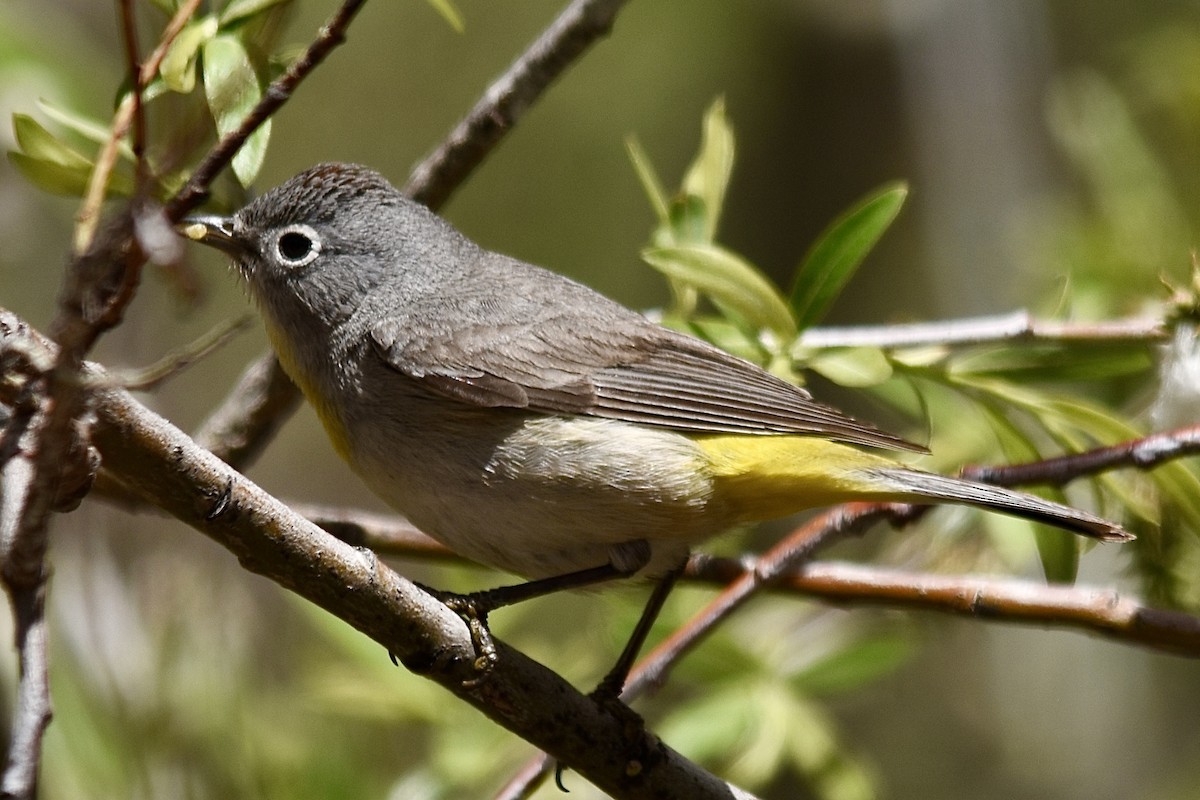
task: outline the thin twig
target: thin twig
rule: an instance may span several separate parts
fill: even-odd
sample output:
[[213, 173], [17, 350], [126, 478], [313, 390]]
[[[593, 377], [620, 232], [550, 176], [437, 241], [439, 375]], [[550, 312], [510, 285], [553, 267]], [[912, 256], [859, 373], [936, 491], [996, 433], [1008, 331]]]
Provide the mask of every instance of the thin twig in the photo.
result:
[[133, 370], [123, 370], [113, 374], [118, 384], [131, 391], [152, 391], [206, 357], [227, 343], [234, 335], [248, 327], [253, 321], [252, 316], [247, 315], [238, 318], [222, 321], [194, 341], [169, 352], [149, 366]]
[[[202, 0], [187, 0], [176, 12], [165, 28], [158, 44], [140, 68], [136, 68], [136, 55], [131, 58], [134, 68], [130, 71], [135, 85], [122, 99], [114, 116], [108, 139], [101, 149], [89, 179], [83, 202], [76, 218], [74, 249], [77, 253], [85, 251], [92, 243], [109, 178], [116, 161], [120, 142], [129, 132], [131, 124], [141, 117], [141, 93], [153, 79], [173, 42], [191, 17]], [[136, 123], [135, 128], [134, 145], [133, 149], [140, 177], [137, 185], [140, 191], [145, 188], [142, 184], [145, 175], [144, 152], [144, 123]], [[127, 35], [126, 44], [127, 59], [132, 45], [132, 14], [126, 11], [124, 15]], [[137, 128], [143, 128], [143, 133], [137, 134]]]
[[912, 518], [913, 507], [901, 504], [875, 503], [847, 503], [833, 508], [817, 516], [777, 543], [756, 560], [753, 570], [745, 572], [678, 630], [647, 655], [632, 671], [621, 698], [630, 700], [652, 687], [662, 683], [675, 663], [711, 633], [718, 624], [743, 605], [756, 593], [810, 558], [821, 548], [862, 532], [885, 518], [901, 523]]
[[319, 31], [316, 37], [302, 55], [290, 64], [283, 74], [269, 85], [262, 98], [246, 116], [238, 127], [221, 138], [195, 169], [187, 182], [166, 205], [167, 218], [174, 223], [203, 201], [211, 183], [253, 133], [289, 100], [297, 87], [334, 49], [345, 41], [345, 32], [366, 0], [345, 0], [338, 10]]
[[[1148, 607], [1135, 598], [1125, 597], [1115, 590], [1081, 586], [1064, 586], [980, 575], [933, 575], [852, 563], [812, 562], [801, 565], [780, 577], [771, 589], [803, 594], [842, 604], [866, 604], [934, 611], [994, 621], [1029, 624], [1088, 631], [1126, 643], [1139, 644], [1191, 658], [1200, 658], [1200, 618], [1182, 612]], [[723, 586], [756, 568], [755, 559], [739, 560], [694, 556], [690, 561], [684, 578]]]
[[1142, 317], [1096, 322], [1073, 322], [1037, 319], [1023, 309], [1006, 314], [947, 320], [901, 324], [813, 328], [803, 332], [798, 345], [802, 348], [853, 347], [863, 346], [887, 349], [927, 346], [965, 346], [1019, 342], [1039, 342], [1064, 344], [1165, 341], [1170, 335], [1162, 319]]
[[1124, 467], [1148, 470], [1171, 460], [1200, 453], [1200, 424], [1147, 435], [1110, 446], [1024, 464], [971, 466], [963, 471], [964, 476], [999, 485], [1045, 485], [1060, 486], [1078, 477], [1093, 475]]
[[[137, 195], [142, 195], [145, 190], [145, 168], [144, 159], [146, 144], [146, 128], [142, 94], [147, 82], [144, 71], [140, 68], [135, 15], [133, 9], [133, 0], [121, 0], [120, 11], [123, 32], [122, 36], [132, 88], [128, 95], [131, 100], [131, 148], [139, 180], [135, 181]], [[110, 142], [118, 141], [120, 137], [111, 137]]]
[[403, 191], [410, 197], [434, 209], [439, 208], [449, 195], [482, 161], [504, 135], [555, 79], [598, 39], [610, 32], [616, 16], [627, 0], [574, 0], [525, 51], [502, 76], [491, 84], [476, 105], [449, 135], [443, 144], [414, 169]]

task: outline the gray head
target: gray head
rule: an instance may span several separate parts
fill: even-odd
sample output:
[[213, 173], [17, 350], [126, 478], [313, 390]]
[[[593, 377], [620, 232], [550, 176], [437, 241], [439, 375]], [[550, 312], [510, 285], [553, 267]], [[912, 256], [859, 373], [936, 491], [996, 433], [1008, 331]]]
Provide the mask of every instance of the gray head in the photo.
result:
[[421, 205], [407, 199], [379, 173], [359, 165], [327, 163], [310, 168], [269, 191], [230, 217], [200, 216], [187, 219], [182, 231], [189, 237], [230, 254], [266, 315], [294, 331], [314, 324], [327, 330], [346, 320], [381, 282], [403, 285], [408, 278], [416, 292], [431, 279], [446, 279], [439, 267], [453, 266], [465, 239]]

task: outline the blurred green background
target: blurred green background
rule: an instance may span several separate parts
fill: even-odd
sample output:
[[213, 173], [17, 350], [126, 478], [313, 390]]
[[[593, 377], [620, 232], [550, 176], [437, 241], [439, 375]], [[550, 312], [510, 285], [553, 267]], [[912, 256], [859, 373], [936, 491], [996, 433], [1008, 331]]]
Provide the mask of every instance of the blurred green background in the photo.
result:
[[[877, 323], [1003, 312], [1017, 307], [1101, 317], [1129, 314], [1164, 296], [1158, 278], [1186, 279], [1200, 219], [1200, 11], [1188, 3], [987, 0], [761, 0], [754, 2], [631, 0], [612, 33], [550, 90], [443, 210], [454, 223], [483, 245], [565, 272], [636, 308], [665, 303], [666, 284], [638, 258], [654, 221], [624, 149], [634, 133], [671, 187], [695, 152], [704, 109], [723, 95], [739, 147], [720, 239], [785, 283], [812, 239], [848, 204], [890, 179], [909, 181], [910, 203], [839, 302], [830, 323]], [[51, 602], [56, 719], [47, 738], [46, 797], [487, 797], [530, 749], [425, 681], [392, 667], [381, 648], [239, 568], [228, 553], [172, 521], [88, 502], [53, 531]], [[1193, 662], [1067, 633], [762, 599], [683, 665], [664, 694], [640, 706], [671, 744], [768, 797], [1191, 798], [1200, 793], [1200, 673]], [[423, 1], [368, 3], [348, 39], [278, 115], [260, 186], [267, 187], [322, 159], [368, 163], [399, 183], [562, 6], [559, 0], [457, 0], [467, 27], [457, 34]], [[105, 118], [123, 74], [113, 5], [74, 0], [9, 0], [0, 7], [0, 111], [37, 114], [37, 98]], [[42, 327], [51, 316], [76, 203], [37, 192], [4, 161], [0, 171], [0, 302]], [[628, 589], [556, 600], [496, 614], [495, 631], [585, 688], [598, 679], [633, 622], [643, 591]], [[142, 366], [252, 307], [218, 259], [192, 253], [204, 282], [202, 301], [189, 305], [161, 275], [149, 271], [125, 324], [102, 341], [95, 357], [111, 366]], [[248, 475], [282, 498], [381, 509], [330, 450], [310, 410], [302, 409]], [[145, 400], [184, 429], [194, 429], [266, 342], [258, 326]], [[834, 691], [813, 676], [838, 652], [875, 660], [879, 677]], [[487, 587], [501, 578], [484, 570], [397, 563], [404, 574], [448, 588]], [[1125, 556], [1111, 548], [1084, 558], [1082, 580], [1137, 591]], [[302, 46], [335, 4], [297, 3], [283, 39]], [[682, 620], [711, 594], [691, 588], [673, 598], [666, 622]], [[145, 9], [142, 45], [151, 43], [162, 18]], [[874, 410], [847, 393], [836, 400], [863, 415]], [[573, 797], [592, 796], [581, 778], [567, 775]], [[12, 687], [14, 658], [0, 659]]]

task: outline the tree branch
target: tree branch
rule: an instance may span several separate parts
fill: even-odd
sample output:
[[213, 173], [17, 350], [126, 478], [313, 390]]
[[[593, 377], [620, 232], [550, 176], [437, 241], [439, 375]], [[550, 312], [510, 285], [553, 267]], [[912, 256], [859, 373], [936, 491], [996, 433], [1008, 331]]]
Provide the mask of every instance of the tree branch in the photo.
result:
[[[842, 604], [866, 604], [934, 611], [980, 619], [1089, 631], [1125, 643], [1137, 644], [1191, 658], [1200, 658], [1200, 618], [1182, 612], [1148, 607], [1114, 590], [1082, 586], [1064, 586], [979, 575], [938, 575], [905, 571], [852, 563], [814, 562], [803, 564], [781, 576], [771, 589], [803, 594]], [[693, 556], [685, 578], [723, 586], [755, 568], [755, 559], [738, 560]]]
[[1109, 446], [1096, 448], [1082, 453], [1070, 454], [1025, 464], [973, 466], [963, 470], [964, 475], [973, 479], [1004, 486], [1023, 485], [1045, 485], [1060, 486], [1077, 477], [1093, 475], [1124, 467], [1148, 470], [1168, 461], [1186, 456], [1200, 454], [1200, 423], [1148, 435]]

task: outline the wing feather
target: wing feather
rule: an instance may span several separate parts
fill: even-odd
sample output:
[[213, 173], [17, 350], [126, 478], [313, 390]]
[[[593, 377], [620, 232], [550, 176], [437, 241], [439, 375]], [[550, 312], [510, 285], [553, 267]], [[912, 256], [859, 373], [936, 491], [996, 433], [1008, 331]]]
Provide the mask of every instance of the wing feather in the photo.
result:
[[655, 325], [646, 318], [569, 279], [493, 254], [485, 254], [483, 268], [503, 268], [507, 281], [502, 302], [497, 293], [464, 288], [450, 299], [443, 295], [418, 310], [407, 308], [404, 317], [388, 313], [378, 314], [370, 326], [370, 340], [387, 365], [435, 393], [477, 406], [525, 408], [537, 412], [591, 415], [697, 433], [817, 435], [860, 445], [923, 451], [920, 447], [817, 402], [804, 390], [698, 339]]

